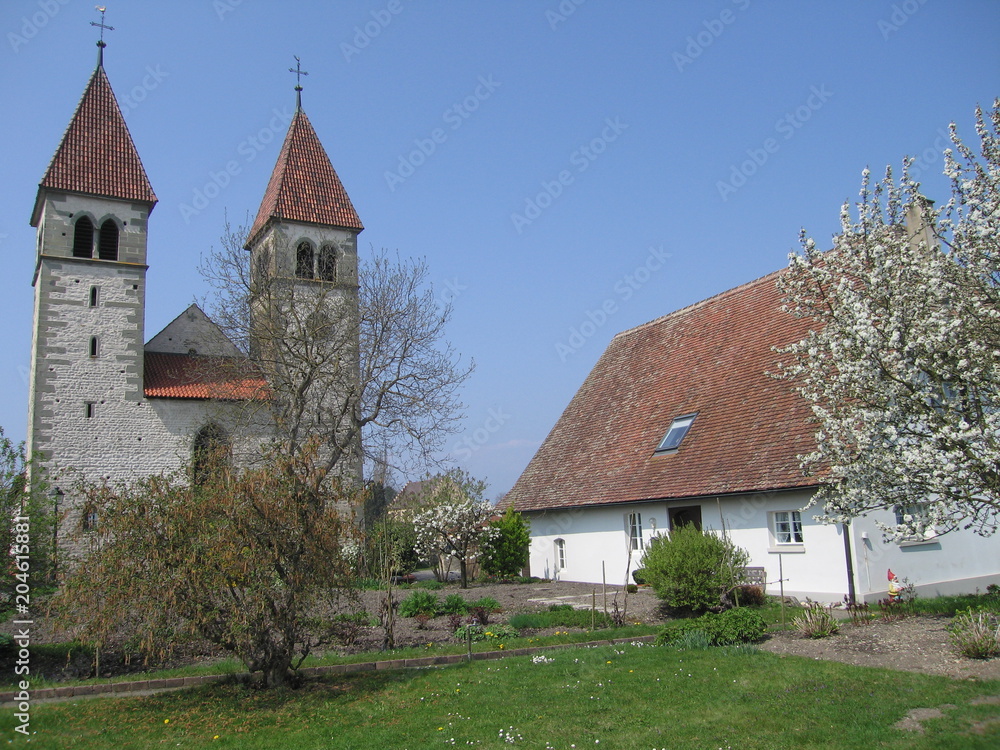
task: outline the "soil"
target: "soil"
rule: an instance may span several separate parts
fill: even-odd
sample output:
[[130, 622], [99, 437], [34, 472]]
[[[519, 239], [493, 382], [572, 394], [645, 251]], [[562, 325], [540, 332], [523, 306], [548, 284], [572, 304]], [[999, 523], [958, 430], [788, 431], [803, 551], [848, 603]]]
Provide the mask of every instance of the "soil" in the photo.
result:
[[837, 661], [853, 665], [883, 667], [961, 679], [1000, 680], [1000, 658], [981, 660], [959, 656], [951, 644], [946, 627], [951, 619], [947, 617], [925, 615], [909, 617], [890, 623], [879, 622], [858, 626], [847, 622], [841, 623], [839, 634], [819, 639], [807, 638], [794, 631], [774, 631], [760, 647], [780, 655], [796, 655], [822, 660]]
[[[979, 661], [958, 656], [952, 647], [946, 629], [948, 617], [918, 616], [889, 623], [877, 622], [859, 627], [842, 621], [839, 634], [820, 639], [807, 639], [795, 631], [771, 632], [760, 647], [777, 654], [838, 661], [854, 665], [884, 667], [965, 679], [1000, 679], [1000, 658]], [[567, 604], [588, 609], [594, 601], [599, 612], [605, 610], [605, 596], [600, 585], [565, 582], [545, 582], [530, 584], [473, 584], [464, 591], [454, 583], [433, 592], [442, 600], [449, 594], [460, 594], [468, 601], [490, 596], [500, 603], [501, 611], [491, 615], [491, 623], [503, 623], [513, 613], [546, 610], [552, 604]], [[455, 642], [448, 616], [434, 617], [422, 625], [414, 619], [396, 616], [394, 630], [396, 648]], [[659, 624], [665, 620], [658, 599], [649, 588], [627, 595], [626, 623]], [[93, 660], [84, 654], [73, 654], [71, 658], [63, 657], [60, 664], [39, 664], [33, 656], [32, 668], [52, 679], [68, 679], [92, 676]], [[142, 659], [109, 649], [101, 655], [101, 677], [109, 677], [143, 669]], [[173, 667], [220, 658], [221, 654], [207, 644], [190, 644], [185, 651], [148, 667]], [[336, 650], [343, 653], [380, 650], [384, 633], [380, 627], [362, 627], [353, 643]], [[381, 608], [382, 592], [365, 590], [357, 607], [377, 617]], [[620, 608], [625, 602], [619, 587], [608, 587], [606, 592], [607, 612], [612, 615], [616, 599]], [[34, 643], [56, 640], [38, 620], [32, 634]], [[521, 632], [525, 636], [542, 636], [574, 628], [551, 628]], [[416, 589], [395, 589], [394, 600], [397, 604]], [[4, 674], [11, 665], [6, 654], [0, 655], [0, 669]], [[0, 624], [0, 632], [12, 632], [12, 623]]]

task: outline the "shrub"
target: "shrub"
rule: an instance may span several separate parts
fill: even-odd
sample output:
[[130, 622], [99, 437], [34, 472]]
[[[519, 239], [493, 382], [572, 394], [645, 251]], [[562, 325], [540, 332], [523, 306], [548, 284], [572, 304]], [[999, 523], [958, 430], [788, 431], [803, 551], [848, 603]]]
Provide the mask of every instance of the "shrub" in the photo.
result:
[[470, 611], [469, 620], [470, 624], [476, 624], [484, 626], [489, 623], [490, 610], [481, 606], [471, 606]]
[[517, 629], [508, 625], [501, 624], [488, 627], [477, 624], [469, 624], [456, 629], [454, 634], [457, 639], [464, 641], [471, 638], [472, 642], [480, 642], [489, 639], [499, 641], [520, 637]]
[[839, 632], [839, 625], [832, 615], [829, 608], [817, 602], [809, 602], [801, 614], [793, 618], [793, 626], [806, 637], [813, 638], [821, 638], [830, 636]]
[[387, 518], [382, 518], [368, 532], [365, 539], [364, 552], [370, 576], [383, 581], [390, 576], [404, 576], [411, 573], [419, 564], [419, 557], [415, 550], [416, 533], [411, 523]]
[[469, 608], [480, 607], [492, 612], [500, 612], [502, 608], [499, 602], [495, 598], [487, 596], [469, 603]]
[[658, 595], [669, 607], [698, 613], [720, 605], [723, 596], [733, 589], [749, 558], [746, 551], [734, 545], [729, 539], [710, 532], [703, 532], [691, 525], [685, 525], [673, 530], [670, 536], [656, 536], [649, 544], [642, 559], [645, 576]]
[[528, 562], [528, 553], [530, 541], [529, 525], [520, 513], [515, 511], [513, 507], [509, 507], [500, 519], [493, 521], [488, 525], [496, 531], [486, 539], [481, 546], [480, 560], [484, 571], [490, 575], [502, 577], [518, 575]]
[[759, 607], [764, 606], [767, 602], [767, 598], [763, 587], [756, 585], [740, 585], [734, 592], [740, 607]]
[[425, 614], [433, 616], [436, 612], [438, 604], [437, 597], [428, 591], [415, 590], [399, 604], [399, 614], [404, 617], [412, 617], [418, 614]]
[[745, 608], [736, 608], [719, 614], [709, 613], [697, 618], [673, 621], [667, 624], [657, 637], [657, 643], [663, 645], [675, 645], [683, 639], [688, 638], [691, 633], [702, 633], [712, 646], [725, 646], [743, 644], [759, 640], [767, 628], [762, 616], [756, 611]]
[[[338, 641], [348, 646], [353, 645], [365, 628], [372, 625], [374, 620], [367, 611], [360, 611], [355, 613], [340, 613], [333, 618], [331, 624], [331, 632]], [[377, 620], [373, 623], [377, 624]]]
[[960, 613], [956, 616], [948, 627], [951, 640], [962, 655], [971, 658], [985, 659], [1000, 656], [1000, 617], [992, 612], [981, 610], [974, 610], [970, 608], [966, 612]]
[[629, 593], [637, 593], [638, 591], [638, 585], [636, 584], [627, 584], [626, 587], [626, 591]]
[[716, 645], [733, 645], [753, 642], [761, 639], [766, 629], [766, 624], [762, 616], [756, 610], [740, 607], [723, 612], [719, 617], [719, 632]]
[[644, 568], [640, 568], [633, 571], [632, 576], [634, 582], [638, 585], [642, 585], [647, 583], [646, 572]]
[[441, 614], [454, 614], [463, 615], [467, 613], [469, 609], [469, 605], [461, 594], [450, 594], [444, 599], [443, 603], [439, 606], [438, 611]]

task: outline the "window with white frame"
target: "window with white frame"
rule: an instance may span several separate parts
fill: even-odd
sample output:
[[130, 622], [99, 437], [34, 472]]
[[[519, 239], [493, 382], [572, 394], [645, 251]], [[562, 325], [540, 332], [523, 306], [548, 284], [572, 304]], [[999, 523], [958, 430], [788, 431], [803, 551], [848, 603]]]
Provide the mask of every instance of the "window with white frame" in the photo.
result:
[[639, 550], [643, 549], [642, 523], [641, 514], [637, 512], [635, 513], [629, 513], [625, 515], [625, 523], [629, 541], [629, 548], [632, 550]]
[[776, 511], [771, 514], [772, 534], [775, 544], [780, 545], [800, 545], [804, 543], [801, 515], [799, 511]]
[[560, 571], [566, 567], [566, 549], [565, 540], [561, 538], [554, 540], [554, 548], [555, 570]]
[[914, 542], [925, 541], [935, 538], [937, 534], [933, 521], [930, 516], [928, 503], [908, 503], [894, 506], [896, 524], [900, 526], [908, 526], [912, 529], [911, 533], [899, 536], [896, 541], [903, 542]]

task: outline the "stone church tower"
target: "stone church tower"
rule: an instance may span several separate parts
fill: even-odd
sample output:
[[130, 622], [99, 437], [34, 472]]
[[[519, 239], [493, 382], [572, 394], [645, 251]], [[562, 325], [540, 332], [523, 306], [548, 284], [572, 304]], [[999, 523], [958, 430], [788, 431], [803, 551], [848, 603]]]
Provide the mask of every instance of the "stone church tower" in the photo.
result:
[[56, 457], [60, 465], [77, 467], [89, 474], [105, 475], [97, 464], [106, 459], [110, 471], [122, 454], [130, 454], [126, 443], [144, 399], [144, 312], [148, 218], [157, 200], [110, 86], [101, 56], [60, 144], [38, 188], [30, 225], [37, 228], [37, 259], [34, 277], [34, 324], [30, 378], [28, 447], [47, 463]]
[[[102, 41], [97, 65], [38, 189], [30, 224], [37, 228], [34, 307], [27, 449], [51, 483], [63, 520], [61, 536], [72, 528], [93, 529], [100, 521], [76, 490], [78, 480], [119, 482], [192, 467], [192, 482], [207, 448], [223, 448], [237, 465], [260, 456], [260, 445], [275, 436], [273, 388], [264, 375], [287, 374], [275, 342], [295, 341], [302, 331], [293, 324], [306, 318], [308, 326], [336, 333], [337, 356], [329, 361], [342, 379], [314, 397], [313, 406], [356, 392], [359, 362], [357, 333], [358, 277], [356, 237], [364, 228], [300, 104], [288, 132], [247, 244], [258, 280], [271, 282], [272, 295], [255, 299], [254, 318], [289, 327], [253, 352], [242, 352], [197, 305], [191, 305], [147, 342], [144, 331], [148, 220], [157, 200], [105, 73]], [[348, 437], [341, 477], [361, 481], [360, 439]], [[311, 409], [317, 416], [314, 427], [322, 427], [322, 411]], [[291, 290], [291, 295], [274, 295], [274, 290]], [[282, 300], [307, 308], [288, 307]]]
[[[286, 385], [284, 392], [298, 391], [300, 382], [316, 381], [307, 396], [311, 405], [297, 419], [307, 433], [334, 436], [332, 442], [349, 455], [339, 462], [341, 478], [358, 483], [362, 476], [360, 435], [345, 435], [350, 429], [347, 409], [355, 398], [359, 376], [357, 235], [365, 228], [301, 105], [301, 87], [297, 86], [297, 106], [257, 215], [247, 237], [255, 293], [252, 302], [251, 335], [253, 353], [269, 376]], [[341, 414], [343, 429], [333, 428], [328, 422], [331, 414]], [[277, 420], [286, 407], [276, 403]], [[293, 403], [286, 408], [301, 413]], [[322, 360], [322, 367], [311, 364]]]

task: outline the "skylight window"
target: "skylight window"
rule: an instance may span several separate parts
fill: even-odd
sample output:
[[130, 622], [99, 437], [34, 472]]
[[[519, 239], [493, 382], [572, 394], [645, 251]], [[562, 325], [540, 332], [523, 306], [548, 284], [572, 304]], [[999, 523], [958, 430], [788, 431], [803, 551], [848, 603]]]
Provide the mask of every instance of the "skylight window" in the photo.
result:
[[689, 414], [674, 419], [662, 441], [656, 449], [656, 453], [663, 453], [677, 450], [690, 428], [697, 414]]

